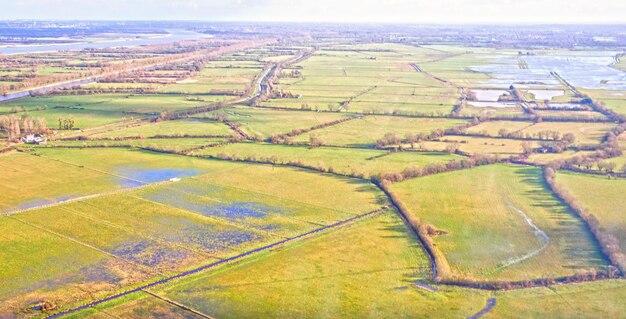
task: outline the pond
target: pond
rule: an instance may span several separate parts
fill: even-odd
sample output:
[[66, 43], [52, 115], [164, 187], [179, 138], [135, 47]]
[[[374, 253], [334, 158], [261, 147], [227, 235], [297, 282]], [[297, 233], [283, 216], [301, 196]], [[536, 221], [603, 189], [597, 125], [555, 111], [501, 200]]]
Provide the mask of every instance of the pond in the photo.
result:
[[502, 95], [507, 93], [507, 91], [501, 90], [479, 89], [472, 89], [471, 91], [475, 93], [476, 97], [476, 100], [481, 101], [495, 102], [498, 101], [499, 97]]

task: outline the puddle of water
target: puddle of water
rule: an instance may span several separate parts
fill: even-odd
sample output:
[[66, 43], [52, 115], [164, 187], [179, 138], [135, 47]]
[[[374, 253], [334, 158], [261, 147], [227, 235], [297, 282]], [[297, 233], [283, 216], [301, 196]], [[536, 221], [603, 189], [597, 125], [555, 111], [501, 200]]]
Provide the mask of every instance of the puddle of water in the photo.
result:
[[547, 100], [551, 100], [555, 97], [564, 95], [564, 91], [562, 90], [528, 90], [528, 92], [534, 95], [536, 100], [541, 100], [539, 101]]
[[146, 184], [160, 182], [198, 175], [202, 172], [196, 169], [163, 168], [140, 168], [134, 165], [126, 165], [122, 166], [118, 166], [115, 170], [116, 174], [126, 177], [118, 179], [118, 184], [125, 188], [131, 188], [140, 186]]
[[197, 212], [205, 216], [213, 216], [222, 217], [231, 220], [238, 220], [248, 218], [263, 218], [269, 213], [281, 213], [284, 211], [280, 208], [267, 205], [263, 203], [255, 202], [244, 202], [240, 201], [229, 203], [224, 203], [212, 202], [204, 197], [195, 197], [203, 194], [188, 194], [175, 189], [162, 189], [142, 195], [149, 200], [190, 211]]
[[245, 243], [262, 239], [262, 237], [256, 233], [242, 229], [226, 228], [217, 227], [213, 225], [200, 223], [183, 218], [177, 218], [169, 217], [162, 220], [161, 222], [165, 223], [163, 228], [158, 230], [159, 236], [165, 241], [169, 243], [181, 244], [187, 246], [194, 246], [211, 253], [216, 253], [227, 250], [232, 250]]
[[532, 220], [525, 212], [514, 206], [507, 199], [506, 201], [508, 207], [519, 214], [533, 230], [533, 234], [538, 240], [541, 244], [541, 246], [523, 255], [519, 256], [512, 257], [507, 260], [500, 265], [498, 269], [504, 268], [520, 262], [532, 257], [538, 254], [546, 248], [547, 248], [550, 242], [550, 237], [542, 230], [537, 226], [536, 226]]
[[[111, 260], [102, 260], [91, 264], [89, 264], [65, 273], [57, 274], [48, 279], [40, 280], [35, 279], [41, 277], [41, 271], [37, 265], [33, 265], [32, 269], [24, 269], [24, 282], [28, 285], [18, 290], [25, 293], [42, 289], [51, 291], [68, 285], [89, 282], [104, 282], [114, 284], [118, 283], [124, 279], [124, 275], [112, 270]], [[68, 263], [66, 257], [62, 257], [52, 258], [48, 262]], [[19, 281], [19, 278], [14, 279]]]
[[188, 258], [189, 254], [184, 250], [177, 250], [164, 246], [156, 244], [146, 240], [141, 241], [132, 241], [123, 243], [118, 245], [111, 250], [112, 255], [113, 254], [137, 263], [152, 267], [163, 265], [174, 265], [179, 262]]

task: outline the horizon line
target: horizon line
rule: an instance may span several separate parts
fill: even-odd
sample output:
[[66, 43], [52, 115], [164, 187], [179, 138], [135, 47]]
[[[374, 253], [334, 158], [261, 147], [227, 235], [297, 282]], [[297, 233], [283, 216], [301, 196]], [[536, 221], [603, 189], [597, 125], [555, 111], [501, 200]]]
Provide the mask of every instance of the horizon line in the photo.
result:
[[606, 22], [588, 21], [568, 22], [570, 21], [553, 22], [476, 22], [472, 21], [458, 22], [418, 22], [376, 21], [345, 21], [341, 22], [337, 21], [300, 21], [286, 20], [282, 21], [260, 20], [208, 20], [186, 19], [111, 19], [107, 18], [97, 19], [74, 19], [52, 18], [0, 18], [0, 22], [23, 21], [63, 22], [190, 22], [213, 23], [249, 23], [272, 24], [329, 24], [352, 25], [402, 25], [425, 26], [463, 26], [467, 25], [482, 26], [517, 26], [521, 25], [534, 26], [557, 26], [580, 25], [611, 26], [617, 26], [626, 25], [626, 21], [610, 21]]

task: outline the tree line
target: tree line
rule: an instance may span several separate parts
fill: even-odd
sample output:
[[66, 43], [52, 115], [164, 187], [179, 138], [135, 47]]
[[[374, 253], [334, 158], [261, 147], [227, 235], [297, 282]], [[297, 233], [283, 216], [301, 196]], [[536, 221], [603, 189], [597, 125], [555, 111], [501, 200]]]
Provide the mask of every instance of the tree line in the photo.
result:
[[626, 270], [626, 256], [622, 251], [620, 247], [619, 240], [614, 236], [606, 231], [600, 224], [599, 220], [572, 195], [563, 187], [557, 184], [555, 179], [556, 171], [553, 167], [545, 167], [543, 170], [545, 180], [550, 189], [562, 200], [584, 221], [591, 232], [599, 243], [603, 253], [611, 263], [617, 267], [623, 275]]
[[15, 115], [5, 115], [0, 117], [0, 131], [4, 131], [8, 136], [9, 140], [17, 140], [23, 134], [45, 134], [48, 129], [45, 119], [40, 117], [31, 117], [27, 115], [23, 115], [19, 117]]
[[[613, 162], [609, 162], [605, 160], [623, 155], [623, 152], [619, 144], [618, 136], [622, 134], [626, 131], [626, 123], [622, 123], [614, 128], [608, 133], [600, 146], [592, 153], [588, 155], [578, 155], [566, 160], [556, 160], [550, 163], [550, 166], [555, 169], [566, 169], [588, 173], [593, 173], [597, 172], [592, 169], [595, 165], [600, 173], [611, 174], [616, 173], [617, 165]], [[620, 168], [621, 172], [626, 173], [626, 164]]]

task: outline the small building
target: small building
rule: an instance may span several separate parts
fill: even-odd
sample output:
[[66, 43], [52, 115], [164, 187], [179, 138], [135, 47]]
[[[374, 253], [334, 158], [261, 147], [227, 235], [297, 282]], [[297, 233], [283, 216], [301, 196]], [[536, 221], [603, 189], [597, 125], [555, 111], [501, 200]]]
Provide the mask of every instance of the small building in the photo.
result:
[[29, 134], [21, 138], [21, 141], [28, 144], [42, 144], [46, 143], [46, 139], [45, 136], [38, 134]]

